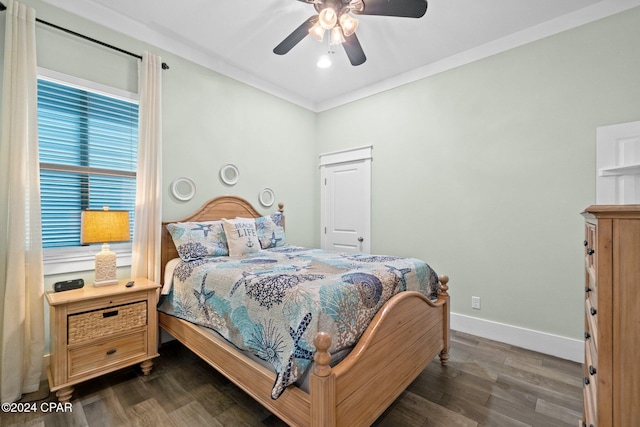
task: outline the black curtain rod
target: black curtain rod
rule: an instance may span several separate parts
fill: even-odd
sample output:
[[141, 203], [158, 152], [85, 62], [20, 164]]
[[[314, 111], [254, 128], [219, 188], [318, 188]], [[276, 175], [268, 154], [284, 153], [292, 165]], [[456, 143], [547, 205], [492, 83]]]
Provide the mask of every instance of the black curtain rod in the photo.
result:
[[[38, 22], [51, 27], [75, 36], [92, 42], [111, 49], [128, 55], [143, 60], [142, 56], [133, 53], [125, 50], [92, 38], [68, 29], [48, 22], [40, 19], [36, 17], [36, 22]], [[161, 66], [163, 70], [169, 69], [169, 65], [163, 62]], [[7, 7], [0, 1], [0, 11], [4, 11]]]

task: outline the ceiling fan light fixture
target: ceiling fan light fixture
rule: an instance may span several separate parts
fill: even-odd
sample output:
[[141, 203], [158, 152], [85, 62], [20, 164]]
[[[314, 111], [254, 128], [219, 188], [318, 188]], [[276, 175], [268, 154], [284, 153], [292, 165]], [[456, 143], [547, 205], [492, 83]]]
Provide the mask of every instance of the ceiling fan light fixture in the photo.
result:
[[335, 10], [331, 7], [327, 7], [319, 12], [319, 17], [318, 22], [325, 30], [329, 30], [335, 27], [338, 18]]
[[310, 36], [321, 43], [323, 40], [324, 34], [326, 30], [321, 26], [319, 22], [318, 22], [312, 26], [308, 31]]
[[331, 30], [330, 37], [330, 45], [334, 45], [341, 44], [345, 42], [345, 40], [342, 29], [340, 26], [336, 26]]
[[351, 36], [357, 29], [359, 24], [358, 20], [352, 17], [346, 13], [345, 13], [340, 16], [339, 21], [345, 37]]

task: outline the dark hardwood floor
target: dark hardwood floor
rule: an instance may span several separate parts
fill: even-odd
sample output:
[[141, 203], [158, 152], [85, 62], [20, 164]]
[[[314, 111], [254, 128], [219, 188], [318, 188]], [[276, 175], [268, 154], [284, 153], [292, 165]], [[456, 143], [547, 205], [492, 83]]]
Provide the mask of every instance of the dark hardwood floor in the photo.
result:
[[[452, 332], [450, 365], [444, 368], [436, 358], [378, 420], [374, 425], [399, 427], [428, 426], [576, 426], [581, 415], [582, 371], [578, 364], [458, 332]], [[77, 385], [72, 400], [72, 411], [58, 413], [40, 411], [41, 402], [56, 402], [55, 396], [44, 382], [40, 391], [23, 397], [23, 401], [35, 400], [37, 412], [17, 414], [0, 413], [0, 426], [155, 426], [285, 426], [283, 422], [268, 412], [238, 388], [176, 341], [162, 346], [151, 375], [144, 377], [138, 367], [126, 369]]]

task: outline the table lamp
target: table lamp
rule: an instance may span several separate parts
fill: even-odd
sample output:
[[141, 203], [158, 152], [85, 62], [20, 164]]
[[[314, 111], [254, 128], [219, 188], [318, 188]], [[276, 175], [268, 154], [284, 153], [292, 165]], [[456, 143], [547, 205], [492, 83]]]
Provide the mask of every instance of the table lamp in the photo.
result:
[[89, 244], [102, 243], [102, 251], [96, 254], [95, 259], [95, 281], [94, 286], [100, 286], [117, 284], [118, 280], [116, 276], [116, 254], [109, 249], [109, 243], [118, 242], [128, 242], [130, 238], [129, 215], [128, 211], [114, 210], [109, 210], [108, 206], [101, 210], [89, 210], [82, 211], [81, 218], [81, 244]]

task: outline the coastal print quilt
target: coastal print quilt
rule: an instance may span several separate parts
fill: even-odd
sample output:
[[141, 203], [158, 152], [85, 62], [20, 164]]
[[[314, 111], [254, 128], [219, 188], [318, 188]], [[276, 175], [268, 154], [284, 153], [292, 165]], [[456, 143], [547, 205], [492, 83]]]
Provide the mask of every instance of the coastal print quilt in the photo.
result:
[[411, 258], [341, 253], [285, 245], [238, 257], [212, 257], [180, 262], [174, 271], [173, 286], [158, 308], [163, 312], [212, 329], [242, 350], [248, 350], [275, 367], [276, 378], [271, 397], [276, 400], [287, 386], [295, 382], [313, 360], [315, 334], [320, 331], [329, 333], [332, 338], [331, 353], [354, 345], [382, 305], [393, 295], [402, 291], [419, 291], [435, 301], [438, 293], [438, 279], [436, 273], [423, 261]]

